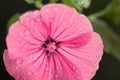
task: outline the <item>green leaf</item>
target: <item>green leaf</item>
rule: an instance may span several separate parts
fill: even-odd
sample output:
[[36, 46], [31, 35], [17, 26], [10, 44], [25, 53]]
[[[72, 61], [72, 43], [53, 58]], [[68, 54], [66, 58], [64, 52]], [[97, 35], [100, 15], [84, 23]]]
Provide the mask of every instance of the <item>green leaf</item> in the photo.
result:
[[61, 0], [62, 2], [63, 3], [69, 6], [74, 7], [75, 7], [71, 1], [72, 0]]
[[99, 19], [91, 19], [93, 25], [94, 31], [98, 32], [101, 36], [104, 44], [104, 50], [108, 53], [109, 53], [115, 57], [119, 60], [120, 60], [120, 37], [111, 29], [109, 27], [105, 22]]
[[56, 3], [58, 1], [56, 0], [50, 0], [50, 3]]
[[31, 4], [35, 2], [35, 0], [24, 0], [29, 4]]
[[39, 9], [43, 6], [42, 2], [39, 1], [41, 0], [36, 0], [34, 3], [35, 7]]
[[20, 14], [18, 13], [14, 15], [8, 20], [7, 24], [7, 28], [8, 30], [10, 26], [19, 19]]
[[106, 16], [109, 21], [117, 26], [120, 26], [120, 0], [112, 0], [112, 1], [107, 7], [107, 11]]
[[111, 23], [116, 26], [120, 26], [120, 0], [112, 0], [104, 9], [100, 11], [89, 15], [89, 17], [96, 19], [97, 18], [104, 17]]
[[24, 0], [29, 4], [34, 4], [36, 8], [40, 9], [43, 5], [41, 0]]
[[90, 5], [92, 0], [71, 0], [71, 1], [75, 7], [81, 11], [84, 9], [82, 8], [89, 8]]
[[82, 11], [82, 9], [81, 8], [77, 8], [72, 2], [72, 0], [61, 0], [62, 2], [63, 3], [69, 6], [75, 8], [80, 14]]
[[77, 7], [88, 8], [90, 6], [91, 0], [70, 0], [72, 1], [74, 5], [79, 6]]
[[69, 6], [75, 8], [80, 14], [82, 12], [80, 8], [79, 10], [71, 1], [72, 0], [61, 0], [61, 2]]

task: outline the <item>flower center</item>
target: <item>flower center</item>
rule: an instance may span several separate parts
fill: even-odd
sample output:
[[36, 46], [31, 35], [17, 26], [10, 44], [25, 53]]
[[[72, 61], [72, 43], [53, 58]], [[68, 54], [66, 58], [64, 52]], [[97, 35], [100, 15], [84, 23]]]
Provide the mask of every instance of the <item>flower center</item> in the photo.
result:
[[52, 53], [57, 51], [58, 45], [59, 43], [51, 38], [49, 38], [44, 42], [43, 47], [47, 54]]

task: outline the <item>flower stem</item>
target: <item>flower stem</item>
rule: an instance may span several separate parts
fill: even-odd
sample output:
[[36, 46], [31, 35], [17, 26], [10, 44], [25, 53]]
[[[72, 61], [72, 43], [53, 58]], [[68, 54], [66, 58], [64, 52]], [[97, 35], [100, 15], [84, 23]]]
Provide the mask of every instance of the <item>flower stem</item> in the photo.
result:
[[98, 12], [88, 15], [88, 18], [91, 19], [95, 19], [101, 17], [105, 15], [107, 11], [106, 9], [103, 10]]

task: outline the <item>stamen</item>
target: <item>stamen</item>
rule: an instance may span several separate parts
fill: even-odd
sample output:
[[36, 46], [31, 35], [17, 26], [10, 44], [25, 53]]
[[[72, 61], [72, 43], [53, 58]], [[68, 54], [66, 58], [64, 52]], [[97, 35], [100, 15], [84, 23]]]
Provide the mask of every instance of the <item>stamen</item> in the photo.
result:
[[58, 47], [59, 42], [58, 42], [51, 38], [49, 38], [43, 43], [43, 47], [45, 51], [47, 54], [56, 52]]

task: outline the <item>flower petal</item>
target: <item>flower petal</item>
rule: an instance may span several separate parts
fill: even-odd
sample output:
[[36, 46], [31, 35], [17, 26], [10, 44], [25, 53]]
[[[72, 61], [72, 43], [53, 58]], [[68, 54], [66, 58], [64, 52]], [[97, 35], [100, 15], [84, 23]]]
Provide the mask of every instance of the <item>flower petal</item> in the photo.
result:
[[35, 11], [30, 11], [26, 13], [21, 16], [20, 15], [20, 20], [19, 20], [22, 25], [21, 27], [25, 28], [24, 29], [29, 31], [34, 37], [35, 38], [40, 40], [43, 41], [48, 37], [46, 27], [45, 29], [44, 23], [42, 23], [40, 12], [41, 11], [37, 10]]
[[88, 43], [89, 40], [91, 39], [92, 33], [85, 33], [81, 34], [75, 37], [65, 41], [64, 41], [59, 42], [62, 43], [59, 45], [65, 46], [71, 48], [79, 48], [83, 46]]
[[26, 58], [27, 56], [23, 58], [11, 59], [10, 58], [7, 50], [6, 49], [3, 56], [6, 69], [10, 74], [12, 76], [16, 79], [14, 80], [49, 80], [47, 75], [46, 68], [46, 62], [47, 58], [46, 60], [45, 55], [41, 55], [43, 51], [40, 52], [35, 55], [34, 53], [33, 57], [34, 56], [33, 60], [31, 59], [30, 58], [31, 62], [29, 64], [28, 61]]
[[41, 17], [43, 21], [46, 25], [48, 29], [50, 34], [49, 35], [53, 38], [59, 41], [62, 40], [67, 40], [76, 36], [83, 33], [90, 32], [92, 31], [92, 27], [89, 21], [84, 15], [77, 13], [75, 9], [69, 7], [63, 4], [47, 4], [49, 5], [45, 5], [41, 10]]
[[[12, 77], [13, 75], [15, 79], [16, 77], [17, 79], [18, 80], [23, 80], [21, 79], [25, 80], [24, 79], [19, 77], [20, 76], [26, 77], [24, 76], [26, 76], [25, 73], [24, 68], [21, 68], [22, 63], [23, 65], [23, 60], [18, 58], [17, 61], [13, 60], [10, 59], [8, 52], [8, 50], [5, 50], [4, 53], [3, 57], [6, 69]], [[19, 75], [19, 73], [20, 73], [20, 74]], [[18, 79], [18, 78], [19, 78], [20, 79]]]
[[97, 34], [95, 32], [89, 42], [85, 45], [77, 49], [72, 49], [68, 47], [62, 46], [57, 50], [69, 60], [77, 66], [80, 70], [82, 78], [82, 80], [91, 80], [91, 78], [95, 75], [96, 69], [97, 71], [99, 64], [99, 60], [100, 62], [103, 52], [103, 44], [102, 44], [100, 36]]
[[[9, 30], [9, 33], [8, 33], [6, 41], [7, 41], [7, 45], [10, 56], [10, 57], [17, 58], [18, 56], [20, 56], [18, 57], [23, 56], [31, 52], [31, 51], [34, 52], [36, 50], [41, 48], [43, 42], [47, 36], [47, 33], [45, 37], [45, 35], [46, 31], [45, 33], [46, 28], [45, 30], [41, 24], [40, 25], [41, 21], [40, 23], [39, 19], [40, 21], [39, 17], [35, 17], [37, 16], [38, 13], [39, 15], [39, 11], [35, 11], [37, 12], [28, 12], [23, 15], [20, 17], [20, 21], [18, 21], [11, 26]], [[37, 18], [38, 19], [39, 22], [37, 22]], [[42, 31], [44, 32], [41, 32]]]
[[52, 80], [81, 80], [81, 74], [79, 73], [81, 73], [77, 67], [76, 66], [76, 65], [71, 62], [64, 56], [60, 53], [59, 52], [55, 54], [53, 58], [54, 66], [53, 65], [54, 69], [53, 78]]

